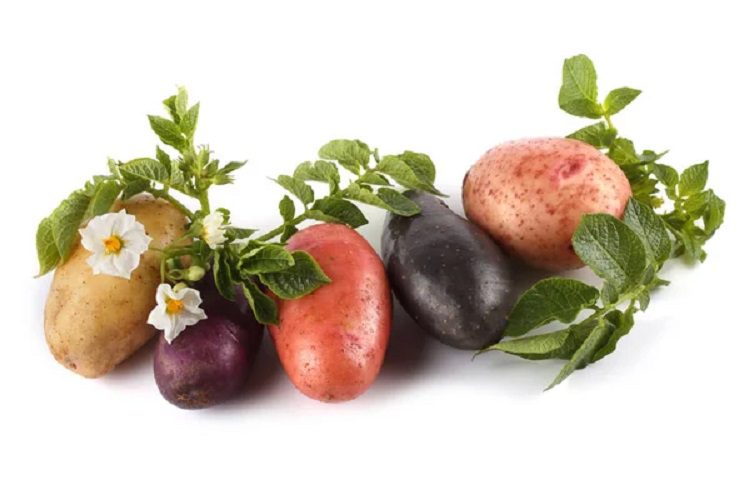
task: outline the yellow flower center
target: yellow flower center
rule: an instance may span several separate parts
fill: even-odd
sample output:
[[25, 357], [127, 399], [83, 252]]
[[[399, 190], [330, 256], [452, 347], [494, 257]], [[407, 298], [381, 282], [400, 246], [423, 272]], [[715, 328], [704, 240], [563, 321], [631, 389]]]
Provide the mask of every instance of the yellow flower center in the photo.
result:
[[118, 254], [122, 248], [123, 244], [122, 240], [116, 235], [111, 235], [103, 240], [106, 255], [107, 254]]
[[168, 314], [173, 315], [178, 314], [184, 309], [184, 305], [183, 301], [176, 299], [168, 299], [166, 303], [166, 310]]

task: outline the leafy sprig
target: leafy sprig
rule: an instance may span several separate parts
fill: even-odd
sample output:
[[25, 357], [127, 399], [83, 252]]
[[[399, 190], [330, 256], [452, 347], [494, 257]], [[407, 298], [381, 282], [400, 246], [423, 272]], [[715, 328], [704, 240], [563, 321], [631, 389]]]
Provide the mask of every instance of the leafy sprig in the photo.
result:
[[[639, 95], [640, 91], [624, 87], [613, 90], [600, 103], [593, 63], [583, 54], [566, 59], [563, 68], [563, 81], [559, 95], [559, 107], [573, 115], [601, 120], [575, 132], [568, 137], [584, 141], [605, 152], [623, 171], [630, 182], [633, 194], [626, 207], [622, 221], [608, 214], [585, 214], [573, 237], [573, 248], [579, 257], [603, 281], [600, 289], [570, 278], [554, 277], [539, 281], [521, 296], [509, 315], [504, 340], [481, 351], [500, 351], [530, 360], [563, 359], [566, 363], [547, 389], [554, 387], [574, 372], [611, 354], [616, 348], [618, 341], [633, 329], [635, 313], [648, 309], [652, 291], [669, 283], [658, 275], [667, 259], [684, 255], [689, 259], [703, 261], [706, 256], [703, 246], [722, 224], [725, 204], [711, 189], [706, 189], [708, 162], [689, 167], [681, 173], [659, 161], [666, 154], [647, 150], [637, 153], [632, 141], [620, 136], [610, 119]], [[538, 329], [555, 321], [569, 326], [549, 333], [538, 333]], [[668, 205], [664, 197], [672, 204], [671, 209], [657, 210]]]
[[662, 209], [659, 214], [666, 224], [673, 240], [673, 251], [675, 256], [684, 256], [690, 261], [703, 261], [706, 257], [704, 246], [723, 222], [725, 203], [713, 190], [706, 188], [709, 170], [707, 161], [690, 166], [681, 173], [661, 160], [668, 151], [657, 152], [653, 149], [637, 150], [633, 141], [620, 135], [613, 124], [612, 116], [618, 113], [640, 95], [641, 91], [625, 87], [613, 90], [599, 103], [597, 95], [597, 75], [593, 63], [584, 55], [577, 55], [566, 60], [563, 67], [563, 82], [559, 95], [559, 105], [565, 111], [575, 116], [599, 119], [596, 123], [580, 129], [567, 136], [588, 143], [604, 152], [621, 167], [630, 182], [634, 197], [654, 209]]
[[[361, 202], [407, 216], [419, 214], [420, 208], [400, 192], [395, 186], [440, 194], [434, 186], [435, 166], [427, 155], [411, 152], [381, 158], [377, 150], [358, 140], [334, 140], [321, 147], [318, 160], [301, 163], [291, 175], [280, 175], [274, 180], [297, 200], [297, 204], [286, 194], [277, 206], [282, 220], [277, 228], [258, 236], [255, 230], [232, 225], [230, 211], [223, 208], [218, 209], [223, 218], [224, 243], [212, 246], [206, 242], [203, 220], [212, 212], [209, 194], [210, 187], [233, 183], [233, 172], [244, 166], [245, 162], [234, 161], [221, 165], [207, 146], [196, 146], [194, 138], [200, 110], [200, 104], [189, 105], [186, 89], [180, 87], [177, 93], [163, 101], [168, 117], [148, 115], [149, 124], [165, 148], [173, 150], [172, 155], [157, 145], [154, 157], [145, 157], [123, 162], [109, 160], [109, 174], [96, 177], [61, 203], [57, 209], [40, 223], [36, 237], [41, 276], [66, 261], [78, 237], [78, 229], [93, 217], [109, 212], [118, 198], [125, 200], [144, 192], [168, 201], [186, 216], [186, 234], [166, 248], [151, 248], [161, 254], [161, 277], [163, 282], [198, 282], [209, 271], [218, 290], [227, 299], [236, 300], [238, 292], [245, 298], [259, 322], [266, 324], [278, 322], [277, 304], [264, 292], [266, 288], [282, 299], [295, 299], [308, 294], [330, 281], [313, 257], [302, 251], [289, 251], [283, 245], [298, 229], [299, 225], [308, 220], [343, 223], [355, 228], [367, 223], [365, 216], [353, 202]], [[328, 195], [317, 198], [311, 182], [322, 182], [328, 184]], [[178, 197], [191, 198], [199, 204], [198, 210], [190, 210]]]

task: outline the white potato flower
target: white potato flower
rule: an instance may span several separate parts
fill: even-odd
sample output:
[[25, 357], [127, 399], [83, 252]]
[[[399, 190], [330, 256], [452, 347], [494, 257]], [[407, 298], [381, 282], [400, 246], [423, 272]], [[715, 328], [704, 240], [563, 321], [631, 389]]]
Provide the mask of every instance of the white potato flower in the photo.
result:
[[147, 322], [160, 330], [164, 331], [165, 339], [170, 344], [186, 327], [194, 325], [207, 317], [205, 313], [200, 307], [202, 300], [199, 291], [188, 287], [174, 289], [168, 284], [162, 284], [157, 288], [156, 297], [157, 306], [151, 311]]
[[205, 217], [202, 222], [203, 227], [202, 236], [211, 249], [215, 249], [226, 241], [224, 222], [224, 216], [221, 212], [215, 211]]
[[86, 260], [95, 275], [100, 274], [105, 274], [129, 279], [133, 270], [138, 267], [141, 255], [147, 250], [152, 239], [146, 234], [144, 226], [133, 216], [122, 210], [116, 213], [109, 213], [93, 218], [85, 228], [79, 230], [83, 247], [93, 254]]

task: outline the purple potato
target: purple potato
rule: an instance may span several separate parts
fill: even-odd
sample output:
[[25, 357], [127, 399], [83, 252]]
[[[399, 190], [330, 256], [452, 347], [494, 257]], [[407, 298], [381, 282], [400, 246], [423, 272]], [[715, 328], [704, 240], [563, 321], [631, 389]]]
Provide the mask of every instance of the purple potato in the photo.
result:
[[199, 287], [203, 301], [202, 306], [209, 318], [185, 329], [170, 345], [160, 334], [154, 361], [154, 374], [157, 385], [164, 398], [171, 403], [183, 409], [201, 409], [216, 405], [233, 397], [245, 387], [255, 358], [262, 340], [263, 326], [256, 322], [240, 291], [237, 303], [226, 300], [216, 290], [210, 278]]

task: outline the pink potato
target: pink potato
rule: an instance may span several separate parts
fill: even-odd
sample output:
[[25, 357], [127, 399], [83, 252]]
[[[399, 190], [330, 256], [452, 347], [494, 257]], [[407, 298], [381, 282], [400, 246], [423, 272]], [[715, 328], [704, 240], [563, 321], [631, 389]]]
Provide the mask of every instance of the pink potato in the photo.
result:
[[583, 265], [572, 249], [571, 239], [583, 215], [589, 213], [606, 213], [621, 217], [631, 193], [629, 182], [619, 167], [611, 160], [595, 148], [577, 140], [561, 138], [541, 138], [512, 141], [499, 145], [485, 153], [465, 176], [463, 187], [463, 203], [467, 217], [488, 232], [507, 251], [535, 267], [555, 271], [574, 269]]
[[392, 310], [391, 294], [383, 264], [371, 245], [354, 230], [343, 225], [326, 223], [309, 227], [295, 234], [288, 242], [287, 250], [302, 250], [311, 254], [332, 281], [311, 294], [295, 300], [276, 300], [279, 307], [279, 324], [269, 327], [280, 361], [293, 384], [304, 394], [319, 401], [332, 402], [351, 400], [363, 393], [374, 381], [380, 370], [390, 334]]

